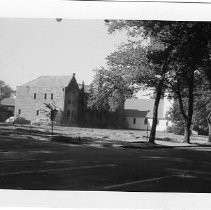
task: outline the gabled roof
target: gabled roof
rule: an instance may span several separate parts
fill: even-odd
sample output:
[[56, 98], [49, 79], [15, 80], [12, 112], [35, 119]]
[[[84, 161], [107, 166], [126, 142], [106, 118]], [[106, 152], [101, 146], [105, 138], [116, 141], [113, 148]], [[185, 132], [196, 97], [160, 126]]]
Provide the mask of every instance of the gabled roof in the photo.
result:
[[[70, 82], [72, 78], [72, 76], [41, 76], [31, 81], [23, 85], [23, 86], [36, 87], [49, 87], [49, 88], [53, 87], [57, 87], [62, 88], [67, 87]], [[89, 93], [89, 85], [85, 85], [85, 92]], [[82, 86], [82, 84], [78, 84], [79, 88], [79, 90]]]
[[[128, 117], [146, 117], [151, 118], [153, 117], [154, 99], [138, 99], [132, 98], [134, 99], [127, 99], [125, 102], [125, 107], [124, 105], [125, 111], [125, 115]], [[158, 111], [158, 118], [160, 119], [164, 118], [164, 100], [160, 100]]]
[[15, 99], [13, 98], [5, 98], [1, 100], [0, 104], [3, 106], [11, 106], [11, 107], [15, 106]]
[[23, 86], [38, 87], [50, 87], [48, 88], [55, 87], [59, 87], [64, 88], [62, 87], [67, 87], [72, 78], [72, 76], [42, 76], [38, 77], [38, 78], [31, 81], [23, 85]]

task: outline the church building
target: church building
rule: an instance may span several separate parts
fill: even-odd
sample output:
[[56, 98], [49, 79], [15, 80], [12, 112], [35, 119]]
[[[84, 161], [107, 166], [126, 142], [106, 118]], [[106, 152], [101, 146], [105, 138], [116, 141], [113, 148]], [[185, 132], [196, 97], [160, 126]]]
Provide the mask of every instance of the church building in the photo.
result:
[[78, 115], [79, 111], [80, 89], [82, 86], [77, 83], [75, 76], [75, 73], [71, 76], [41, 76], [36, 79], [21, 86], [18, 86], [16, 91], [15, 110], [15, 116], [19, 116], [31, 121], [31, 122], [35, 122], [40, 119], [47, 119], [46, 113], [47, 109], [45, 104], [52, 104], [58, 111], [57, 117], [56, 119], [57, 121], [72, 125], [77, 124]]

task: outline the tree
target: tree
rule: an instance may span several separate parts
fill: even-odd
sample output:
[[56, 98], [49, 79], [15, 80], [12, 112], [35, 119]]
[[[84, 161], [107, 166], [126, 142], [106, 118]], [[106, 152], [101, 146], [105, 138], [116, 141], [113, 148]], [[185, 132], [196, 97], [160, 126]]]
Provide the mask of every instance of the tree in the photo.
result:
[[184, 135], [184, 124], [183, 117], [182, 117], [178, 101], [175, 100], [172, 105], [172, 106], [168, 112], [167, 114], [169, 119], [173, 123], [172, 128], [172, 132], [175, 134], [180, 135]]
[[55, 119], [58, 112], [58, 109], [57, 109], [55, 104], [54, 103], [50, 104], [52, 103], [44, 103], [44, 104], [48, 110], [45, 110], [46, 115], [50, 120], [51, 121], [52, 135], [53, 137], [53, 133], [54, 123]]
[[[204, 70], [208, 68], [204, 68], [204, 60], [207, 60], [209, 50], [208, 49], [211, 32], [210, 23], [204, 22], [179, 22], [178, 24], [171, 28], [171, 32], [174, 38], [171, 40], [175, 43], [175, 60], [179, 63], [178, 67], [176, 71], [176, 87], [173, 88], [175, 95], [179, 102], [180, 109], [183, 117], [185, 128], [185, 141], [189, 143], [190, 141], [190, 130], [192, 122], [192, 118], [194, 113], [194, 97], [197, 87], [200, 83], [199, 76], [204, 74]], [[187, 103], [186, 110], [184, 104], [183, 99], [188, 99], [186, 103]]]
[[[136, 69], [136, 83], [139, 83], [146, 87], [154, 88], [155, 101], [154, 105], [153, 114], [153, 119], [149, 142], [154, 144], [156, 132], [157, 120], [158, 108], [160, 100], [164, 96], [165, 83], [165, 79], [172, 52], [172, 47], [168, 43], [164, 43], [162, 39], [163, 34], [166, 34], [162, 32], [159, 37], [156, 32], [156, 28], [160, 22], [152, 21], [132, 21], [128, 20], [124, 21], [118, 20], [106, 21], [108, 27], [108, 31], [111, 33], [117, 30], [127, 29], [129, 37], [134, 39], [128, 43], [127, 50], [132, 53], [128, 53], [128, 59], [123, 60], [130, 60], [130, 62], [124, 62], [124, 67], [128, 67], [128, 63], [132, 63], [133, 68]], [[136, 56], [134, 60], [130, 58], [134, 58], [133, 54], [139, 54], [139, 57]], [[140, 66], [139, 60], [143, 60]], [[163, 30], [164, 31], [168, 30], [165, 27]], [[134, 45], [136, 47], [130, 47], [130, 45]], [[132, 69], [130, 65], [129, 67], [130, 71]], [[150, 41], [150, 43], [146, 44], [147, 41]]]
[[[167, 60], [165, 74], [163, 74], [163, 78], [164, 84], [160, 81], [164, 89], [167, 88], [173, 93], [171, 96], [178, 100], [181, 113], [183, 118], [185, 129], [185, 133], [184, 140], [189, 143], [190, 141], [190, 130], [192, 122], [194, 98], [194, 90], [197, 86], [196, 75], [205, 72], [210, 83], [210, 89], [211, 87], [211, 64], [210, 60], [211, 32], [211, 25], [209, 22], [205, 22], [163, 21], [151, 21], [117, 20], [112, 20], [110, 21], [106, 21], [108, 26], [108, 31], [112, 33], [118, 30], [126, 30], [129, 36], [136, 40], [140, 37], [145, 40], [149, 39], [164, 46], [164, 50], [161, 47], [160, 51], [168, 51], [168, 56], [162, 58], [163, 64], [166, 58]], [[156, 126], [153, 126], [150, 137], [153, 141]], [[153, 110], [155, 110], [154, 115], [153, 124], [156, 124], [156, 104]], [[183, 100], [187, 100], [187, 105], [185, 108]], [[156, 95], [159, 102], [159, 90]], [[156, 64], [154, 57], [152, 56], [153, 63]], [[160, 69], [161, 71], [163, 65], [160, 65]]]
[[125, 75], [120, 69], [115, 69], [111, 66], [110, 65], [108, 69], [107, 69], [103, 67], [96, 69], [96, 74], [91, 86], [90, 97], [88, 103], [89, 107], [95, 110], [102, 111], [122, 112], [123, 111], [125, 99], [131, 97], [134, 88], [131, 85], [131, 79], [129, 75]]
[[[5, 98], [9, 98], [14, 92], [8, 85], [6, 85], [4, 81], [0, 80], [0, 101], [1, 103], [1, 100]], [[14, 115], [14, 113], [10, 110], [9, 110], [6, 108], [2, 106], [1, 105], [0, 103], [0, 120], [2, 122], [9, 118], [9, 117]]]
[[6, 85], [4, 81], [0, 80], [0, 101], [4, 98], [9, 98], [10, 97], [13, 92], [14, 94], [14, 91], [10, 88], [12, 87], [8, 87], [10, 86]]

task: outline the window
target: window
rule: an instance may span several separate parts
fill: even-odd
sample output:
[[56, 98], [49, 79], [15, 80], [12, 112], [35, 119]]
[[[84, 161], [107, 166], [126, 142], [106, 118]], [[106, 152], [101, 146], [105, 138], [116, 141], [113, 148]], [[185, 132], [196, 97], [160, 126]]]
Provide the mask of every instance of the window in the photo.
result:
[[21, 114], [21, 109], [18, 109], [18, 114]]
[[68, 110], [67, 113], [67, 118], [71, 117], [70, 116], [70, 110]]
[[147, 125], [148, 119], [146, 118], [145, 117], [144, 124]]
[[71, 95], [68, 101], [69, 104], [71, 104]]
[[51, 94], [51, 100], [53, 100], [53, 94]]
[[136, 118], [133, 119], [133, 124], [136, 124]]
[[38, 117], [39, 113], [39, 110], [36, 110], [36, 114]]
[[47, 93], [44, 94], [44, 99], [47, 99]]
[[34, 99], [36, 99], [36, 93], [34, 93]]

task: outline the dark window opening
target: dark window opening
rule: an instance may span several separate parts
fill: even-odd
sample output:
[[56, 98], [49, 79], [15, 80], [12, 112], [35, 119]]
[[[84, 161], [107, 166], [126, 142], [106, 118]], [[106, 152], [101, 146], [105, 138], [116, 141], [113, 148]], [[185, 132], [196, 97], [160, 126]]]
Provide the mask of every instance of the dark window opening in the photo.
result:
[[36, 99], [36, 93], [34, 93], [34, 99]]
[[21, 109], [18, 109], [18, 114], [21, 114]]
[[36, 113], [37, 117], [39, 114], [39, 110], [37, 110]]
[[45, 99], [47, 99], [47, 93], [45, 93], [44, 98]]
[[53, 100], [53, 94], [51, 94], [51, 100]]
[[68, 110], [67, 112], [67, 116], [69, 119], [70, 115], [70, 110]]
[[148, 119], [146, 118], [145, 117], [144, 124], [147, 125], [147, 123]]
[[133, 124], [136, 124], [136, 118], [133, 119]]

